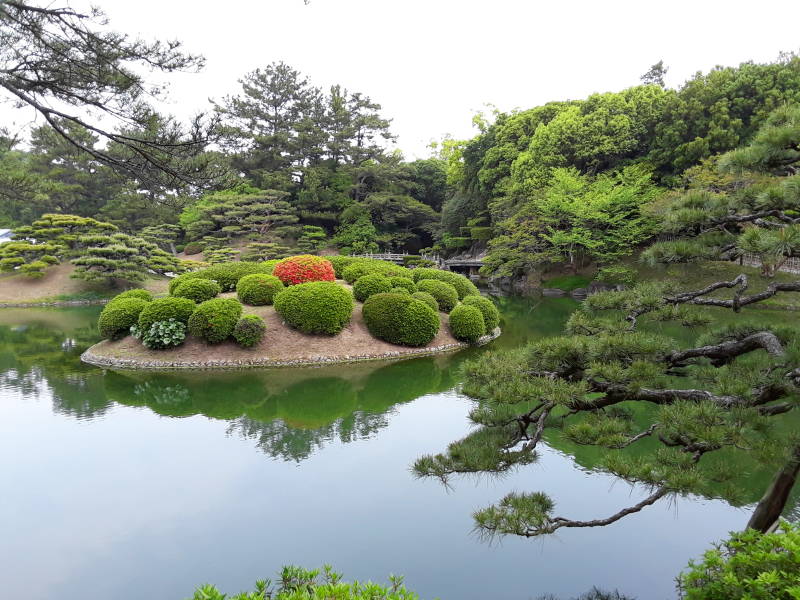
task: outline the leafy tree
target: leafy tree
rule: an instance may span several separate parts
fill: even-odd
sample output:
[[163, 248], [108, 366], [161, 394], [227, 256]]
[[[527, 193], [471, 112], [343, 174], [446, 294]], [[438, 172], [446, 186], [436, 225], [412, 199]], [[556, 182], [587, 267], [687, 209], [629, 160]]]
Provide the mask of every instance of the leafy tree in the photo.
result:
[[59, 260], [56, 255], [62, 247], [55, 244], [45, 243], [34, 244], [29, 242], [13, 242], [0, 243], [0, 271], [7, 272], [12, 272], [18, 268], [24, 274], [30, 277], [37, 278], [42, 277], [46, 268], [51, 265], [58, 264]]
[[20, 240], [27, 240], [37, 243], [49, 243], [59, 246], [58, 256], [74, 256], [83, 246], [83, 238], [89, 235], [112, 233], [118, 231], [114, 225], [91, 218], [65, 214], [45, 214], [28, 226], [20, 227], [14, 230], [14, 238]]
[[356, 254], [373, 253], [378, 251], [377, 238], [377, 231], [364, 207], [360, 205], [354, 205], [343, 212], [340, 225], [332, 241], [346, 254]]
[[409, 196], [387, 192], [370, 194], [362, 204], [378, 230], [378, 240], [391, 249], [399, 249], [408, 245], [419, 248], [427, 246], [439, 223], [439, 216], [431, 207], [416, 200]]
[[322, 228], [317, 226], [309, 226], [303, 226], [303, 232], [297, 242], [297, 246], [302, 254], [313, 254], [325, 246], [328, 240], [326, 231]]
[[165, 224], [150, 226], [143, 228], [140, 233], [140, 237], [159, 246], [162, 249], [170, 252], [176, 255], [175, 244], [182, 233], [181, 227], [177, 225], [165, 223]]
[[215, 264], [231, 262], [240, 254], [240, 250], [227, 247], [210, 250], [204, 252], [204, 259], [210, 264]]
[[640, 78], [643, 84], [648, 85], [657, 85], [663, 88], [667, 87], [664, 79], [669, 68], [664, 65], [663, 60], [660, 61], [651, 66], [647, 72]]
[[407, 187], [409, 195], [418, 201], [430, 206], [434, 211], [441, 212], [447, 193], [447, 176], [446, 165], [444, 161], [436, 158], [431, 158], [408, 163], [412, 170], [411, 181]]
[[264, 261], [289, 257], [292, 253], [290, 248], [274, 242], [254, 242], [247, 244], [245, 253], [242, 257], [243, 260], [255, 262], [260, 261]]
[[114, 285], [119, 280], [131, 282], [140, 282], [145, 280], [149, 272], [160, 274], [179, 271], [179, 264], [177, 259], [154, 244], [140, 238], [121, 233], [114, 233], [107, 235], [94, 235], [82, 236], [78, 242], [84, 247], [79, 257], [71, 261], [76, 267], [72, 277], [92, 282], [106, 282]]

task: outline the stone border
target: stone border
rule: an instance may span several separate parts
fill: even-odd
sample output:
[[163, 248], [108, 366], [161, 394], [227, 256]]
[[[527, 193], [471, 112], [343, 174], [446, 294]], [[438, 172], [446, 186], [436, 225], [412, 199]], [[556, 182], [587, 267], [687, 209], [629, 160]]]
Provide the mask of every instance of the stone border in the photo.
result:
[[[255, 368], [324, 366], [322, 365], [411, 358], [455, 351], [471, 347], [471, 345], [463, 342], [447, 344], [430, 348], [411, 349], [372, 355], [339, 356], [335, 357], [318, 357], [311, 359], [283, 360], [272, 360], [264, 358], [256, 358], [245, 360], [223, 361], [203, 361], [183, 362], [158, 360], [148, 361], [110, 357], [96, 354], [92, 351], [96, 345], [89, 348], [80, 357], [83, 362], [98, 367], [125, 370], [161, 370], [165, 371], [184, 370], [237, 369]], [[493, 332], [478, 339], [474, 346], [485, 345], [500, 336], [501, 331], [498, 326]]]
[[25, 308], [48, 307], [63, 307], [78, 306], [99, 305], [103, 305], [108, 303], [110, 299], [94, 299], [92, 300], [82, 300], [60, 301], [38, 302], [3, 303], [0, 303], [0, 308]]

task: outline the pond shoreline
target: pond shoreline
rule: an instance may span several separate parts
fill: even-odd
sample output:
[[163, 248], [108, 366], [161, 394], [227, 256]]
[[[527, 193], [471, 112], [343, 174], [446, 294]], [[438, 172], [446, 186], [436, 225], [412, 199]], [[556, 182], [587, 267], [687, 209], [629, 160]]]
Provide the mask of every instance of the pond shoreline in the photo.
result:
[[100, 305], [104, 305], [108, 303], [110, 299], [106, 298], [102, 299], [80, 300], [48, 301], [43, 301], [39, 302], [35, 301], [29, 302], [7, 303], [0, 303], [0, 309], [5, 308], [30, 308], [53, 307], [68, 307], [79, 306]]

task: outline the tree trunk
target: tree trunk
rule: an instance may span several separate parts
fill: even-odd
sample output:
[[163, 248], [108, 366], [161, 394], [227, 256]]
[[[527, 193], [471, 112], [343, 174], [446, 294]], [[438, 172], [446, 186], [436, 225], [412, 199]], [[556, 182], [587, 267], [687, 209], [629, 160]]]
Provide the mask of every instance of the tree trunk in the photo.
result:
[[800, 443], [792, 449], [791, 457], [776, 475], [762, 498], [757, 505], [746, 527], [766, 533], [781, 516], [789, 495], [795, 483], [800, 472]]

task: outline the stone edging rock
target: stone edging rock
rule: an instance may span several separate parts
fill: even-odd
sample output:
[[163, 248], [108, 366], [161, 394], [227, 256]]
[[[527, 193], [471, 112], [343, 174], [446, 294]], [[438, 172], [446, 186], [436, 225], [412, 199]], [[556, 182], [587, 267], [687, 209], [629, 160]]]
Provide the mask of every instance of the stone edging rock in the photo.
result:
[[103, 305], [109, 302], [109, 299], [94, 299], [90, 300], [53, 301], [47, 302], [31, 302], [9, 303], [0, 303], [0, 308], [25, 308], [48, 307], [64, 307], [90, 305]]
[[[310, 359], [285, 360], [281, 361], [264, 358], [255, 358], [247, 360], [217, 361], [200, 361], [182, 362], [158, 360], [148, 361], [110, 357], [94, 354], [92, 351], [95, 346], [90, 347], [80, 356], [83, 362], [99, 367], [126, 370], [198, 370], [221, 369], [240, 369], [262, 367], [295, 367], [318, 366], [330, 364], [411, 358], [453, 351], [468, 348], [470, 344], [460, 342], [429, 348], [412, 349], [371, 355], [339, 356], [335, 357], [318, 357]], [[499, 326], [492, 333], [479, 338], [475, 346], [485, 345], [500, 336], [501, 332]]]

